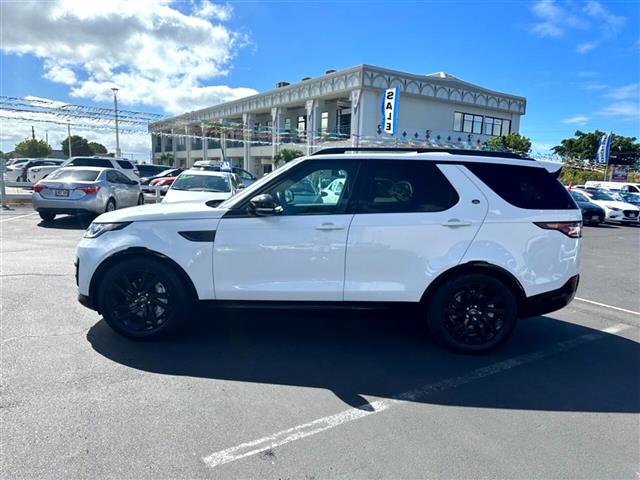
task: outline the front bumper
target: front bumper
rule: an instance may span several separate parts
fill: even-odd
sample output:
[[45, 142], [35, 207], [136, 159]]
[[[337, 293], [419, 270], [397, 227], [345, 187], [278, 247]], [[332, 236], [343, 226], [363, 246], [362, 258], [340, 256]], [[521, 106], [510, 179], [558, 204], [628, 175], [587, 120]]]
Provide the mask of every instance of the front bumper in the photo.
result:
[[89, 309], [98, 311], [92, 300], [88, 295], [85, 295], [78, 293], [78, 299], [79, 303]]
[[579, 275], [575, 275], [568, 280], [563, 286], [558, 289], [530, 297], [526, 298], [519, 308], [519, 318], [525, 318], [542, 315], [561, 309], [570, 303], [575, 296], [579, 282]]

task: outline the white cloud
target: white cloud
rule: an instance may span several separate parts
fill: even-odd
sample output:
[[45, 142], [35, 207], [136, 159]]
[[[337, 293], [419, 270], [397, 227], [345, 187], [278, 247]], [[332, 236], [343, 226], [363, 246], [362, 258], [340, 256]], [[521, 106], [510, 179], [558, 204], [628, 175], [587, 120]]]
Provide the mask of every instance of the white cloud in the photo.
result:
[[637, 101], [640, 99], [640, 82], [635, 83], [619, 87], [613, 89], [607, 93], [607, 97], [619, 100], [634, 99]]
[[597, 72], [589, 71], [582, 71], [577, 73], [577, 76], [582, 78], [593, 77], [598, 75], [598, 73]]
[[583, 54], [587, 53], [597, 47], [597, 43], [595, 42], [583, 42], [585, 43], [580, 43], [576, 48], [576, 52]]
[[[58, 0], [46, 2], [32, 1], [2, 3], [3, 52], [34, 55], [44, 60], [44, 78], [72, 86], [71, 95], [96, 101], [111, 99], [111, 86], [120, 87], [119, 98], [122, 105], [141, 104], [159, 106], [169, 113], [179, 113], [185, 110], [204, 107], [256, 93], [253, 89], [212, 84], [212, 79], [226, 75], [236, 52], [247, 42], [244, 37], [219, 23], [215, 24], [203, 17], [184, 14], [172, 7], [170, 0], [139, 0], [132, 2], [121, 0], [94, 2], [79, 0]], [[221, 20], [230, 18], [232, 11], [230, 7], [216, 5], [206, 0], [197, 7], [211, 18]], [[7, 28], [11, 25], [20, 25], [20, 28]]]
[[206, 18], [217, 19], [221, 21], [227, 21], [231, 18], [233, 10], [230, 5], [224, 5], [216, 4], [208, 0], [204, 0], [194, 11], [194, 15]]
[[599, 83], [591, 82], [590, 82], [583, 85], [583, 88], [587, 90], [593, 91], [598, 90], [603, 90], [607, 88], [607, 85]]
[[555, 0], [540, 0], [531, 7], [532, 14], [537, 18], [537, 22], [531, 26], [531, 33], [539, 37], [558, 37], [563, 36], [567, 28], [579, 28], [584, 26], [584, 22], [577, 16], [571, 13], [566, 9], [558, 4]]
[[584, 13], [593, 20], [595, 27], [599, 32], [599, 36], [594, 40], [581, 43], [575, 48], [577, 52], [583, 54], [587, 53], [591, 51], [607, 40], [617, 35], [625, 24], [627, 19], [624, 17], [615, 15], [608, 10], [601, 4], [594, 0], [588, 0], [583, 9]]
[[562, 120], [563, 123], [582, 126], [586, 124], [590, 118], [584, 115], [577, 115], [575, 116], [569, 117]]
[[598, 112], [599, 115], [605, 116], [616, 117], [621, 120], [638, 122], [640, 118], [640, 102], [636, 101], [623, 101], [619, 102], [615, 102], [607, 106]]

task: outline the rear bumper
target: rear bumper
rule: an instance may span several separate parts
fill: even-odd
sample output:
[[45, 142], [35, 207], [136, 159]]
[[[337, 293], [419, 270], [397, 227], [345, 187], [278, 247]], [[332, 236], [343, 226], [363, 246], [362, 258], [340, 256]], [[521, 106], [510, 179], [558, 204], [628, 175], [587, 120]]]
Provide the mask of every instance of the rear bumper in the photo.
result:
[[524, 318], [542, 315], [561, 309], [570, 303], [575, 296], [579, 282], [579, 275], [575, 275], [568, 280], [561, 288], [527, 298], [519, 308], [519, 314], [520, 318]]
[[105, 206], [100, 204], [99, 198], [95, 195], [90, 195], [82, 199], [75, 200], [65, 199], [50, 199], [42, 197], [39, 193], [35, 192], [32, 195], [33, 208], [37, 211], [57, 213], [74, 213], [81, 212], [104, 213]]

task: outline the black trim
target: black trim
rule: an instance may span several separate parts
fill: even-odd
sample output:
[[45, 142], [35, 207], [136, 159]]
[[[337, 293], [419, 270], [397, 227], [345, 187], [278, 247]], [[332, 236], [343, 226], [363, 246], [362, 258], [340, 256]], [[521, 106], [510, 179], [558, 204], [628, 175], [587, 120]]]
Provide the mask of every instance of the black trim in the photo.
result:
[[80, 304], [87, 308], [92, 310], [96, 310], [96, 309], [91, 299], [91, 297], [79, 293], [78, 296], [78, 300]]
[[519, 314], [520, 318], [524, 318], [542, 315], [561, 309], [570, 303], [575, 296], [579, 282], [579, 275], [575, 275], [568, 280], [561, 288], [530, 297], [525, 299], [519, 310]]
[[215, 230], [207, 230], [203, 231], [186, 231], [178, 232], [182, 237], [190, 241], [195, 242], [214, 242], [215, 238], [216, 232]]
[[[535, 161], [535, 159], [511, 152], [486, 151], [480, 150], [459, 149], [430, 147], [334, 147], [329, 147], [314, 152], [311, 156], [323, 155], [342, 154], [350, 152], [390, 153], [395, 152], [435, 153], [447, 153], [459, 155], [482, 157], [517, 159], [531, 161]], [[454, 163], [460, 163], [459, 161]]]

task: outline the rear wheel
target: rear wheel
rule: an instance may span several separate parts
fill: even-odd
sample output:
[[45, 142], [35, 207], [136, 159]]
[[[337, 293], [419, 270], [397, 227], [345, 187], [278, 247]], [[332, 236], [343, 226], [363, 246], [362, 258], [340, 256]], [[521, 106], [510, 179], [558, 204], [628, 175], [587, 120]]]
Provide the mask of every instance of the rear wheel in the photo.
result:
[[39, 215], [44, 222], [50, 222], [54, 221], [56, 214], [51, 212], [39, 212], [38, 211]]
[[512, 292], [501, 282], [494, 277], [482, 274], [463, 274], [447, 281], [436, 291], [429, 309], [428, 322], [429, 329], [436, 340], [451, 349], [466, 352], [484, 352], [494, 348], [505, 342], [513, 332], [517, 320], [516, 301]]
[[110, 198], [107, 203], [106, 207], [105, 208], [105, 212], [110, 212], [116, 210], [116, 203], [114, 199], [112, 198]]
[[182, 280], [172, 267], [159, 260], [147, 258], [143, 259], [125, 259], [109, 269], [98, 286], [98, 304], [105, 321], [117, 332], [130, 338], [148, 338], [166, 334], [180, 326], [188, 315], [190, 300]]

